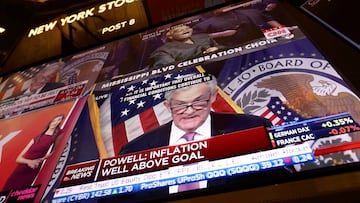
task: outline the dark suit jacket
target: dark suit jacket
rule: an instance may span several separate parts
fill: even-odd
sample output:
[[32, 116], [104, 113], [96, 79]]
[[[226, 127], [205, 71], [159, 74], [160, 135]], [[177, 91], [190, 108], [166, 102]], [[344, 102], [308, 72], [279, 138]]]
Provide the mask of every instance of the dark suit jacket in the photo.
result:
[[50, 82], [46, 83], [44, 87], [43, 87], [39, 93], [41, 93], [56, 89], [62, 87], [66, 86], [65, 85], [64, 83], [58, 82]]
[[[271, 126], [271, 122], [264, 118], [256, 116], [243, 114], [224, 113], [220, 113], [210, 112], [211, 120], [211, 136], [215, 136], [233, 132], [252, 128], [262, 126], [267, 127]], [[122, 154], [130, 153], [169, 145], [170, 134], [172, 121], [159, 127], [140, 136], [139, 137], [123, 146], [120, 152]]]

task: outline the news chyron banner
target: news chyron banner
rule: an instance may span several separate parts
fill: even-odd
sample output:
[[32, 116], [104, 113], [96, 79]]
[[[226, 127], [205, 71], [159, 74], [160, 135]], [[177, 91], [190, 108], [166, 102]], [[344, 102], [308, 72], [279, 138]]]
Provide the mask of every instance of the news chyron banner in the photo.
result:
[[26, 112], [74, 99], [89, 94], [109, 54], [109, 48], [105, 45], [69, 57], [63, 58], [26, 69], [7, 76], [0, 84], [0, 119], [8, 118], [20, 115]]
[[30, 112], [20, 116], [0, 120], [0, 166], [1, 174], [0, 178], [1, 202], [41, 202], [42, 197], [52, 192], [57, 185], [55, 184], [58, 178], [61, 177], [61, 171], [65, 166], [65, 160], [69, 152], [69, 139], [72, 131], [86, 101], [86, 98], [82, 98], [52, 106], [51, 108], [44, 108], [36, 111]]

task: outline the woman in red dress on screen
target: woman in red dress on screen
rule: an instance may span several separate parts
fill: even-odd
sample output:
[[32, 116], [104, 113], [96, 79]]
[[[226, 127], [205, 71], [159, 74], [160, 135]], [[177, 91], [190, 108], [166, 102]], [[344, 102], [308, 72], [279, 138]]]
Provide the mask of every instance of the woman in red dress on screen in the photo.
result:
[[[62, 132], [60, 125], [64, 118], [64, 115], [57, 115], [52, 119], [42, 133], [31, 140], [21, 152], [18, 156], [16, 160], [18, 164], [13, 172], [8, 179], [3, 189], [4, 191], [31, 186], [37, 175], [40, 170], [42, 164], [44, 160], [48, 158], [52, 153], [57, 145], [57, 141], [60, 136]], [[50, 153], [49, 151], [50, 147], [54, 145]]]

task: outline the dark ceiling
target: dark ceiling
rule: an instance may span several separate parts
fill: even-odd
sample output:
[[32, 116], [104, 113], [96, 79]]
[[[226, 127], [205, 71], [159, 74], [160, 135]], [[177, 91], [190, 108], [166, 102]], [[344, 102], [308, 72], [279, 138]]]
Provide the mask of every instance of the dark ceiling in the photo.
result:
[[[18, 44], [26, 34], [30, 27], [43, 23], [65, 12], [70, 12], [89, 5], [94, 4], [95, 0], [24, 0], [0, 0], [0, 27], [6, 28], [6, 32], [0, 34], [0, 75], [9, 73], [29, 63], [31, 61], [25, 61], [22, 64], [19, 58], [19, 64], [7, 64], [8, 59], [15, 50]], [[49, 56], [44, 56], [36, 59], [33, 63], [37, 60], [42, 60]], [[31, 52], [33, 50], [29, 46], [27, 51]], [[36, 47], [36, 43], [33, 43]]]

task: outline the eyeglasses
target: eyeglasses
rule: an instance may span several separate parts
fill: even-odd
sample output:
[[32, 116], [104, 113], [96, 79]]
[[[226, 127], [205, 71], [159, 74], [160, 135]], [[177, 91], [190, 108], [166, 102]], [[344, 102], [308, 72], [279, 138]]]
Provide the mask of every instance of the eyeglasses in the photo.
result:
[[201, 110], [205, 109], [208, 105], [208, 103], [210, 100], [210, 98], [206, 100], [201, 100], [195, 101], [189, 104], [178, 105], [174, 105], [169, 108], [175, 113], [178, 114], [183, 114], [190, 106], [193, 110], [198, 111], [196, 110]]

